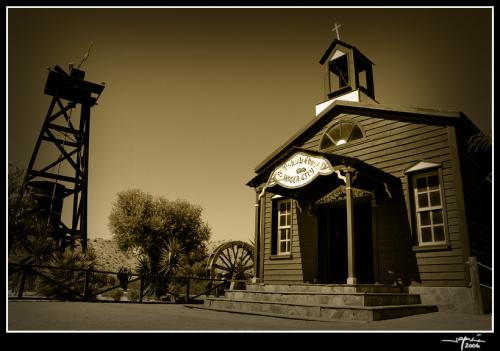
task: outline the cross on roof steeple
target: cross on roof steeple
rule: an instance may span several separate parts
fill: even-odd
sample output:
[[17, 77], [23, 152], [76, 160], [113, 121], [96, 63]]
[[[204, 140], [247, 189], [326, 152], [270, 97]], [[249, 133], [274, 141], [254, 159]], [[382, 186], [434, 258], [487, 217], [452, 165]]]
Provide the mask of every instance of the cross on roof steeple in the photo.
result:
[[332, 31], [335, 31], [337, 36], [337, 39], [340, 40], [340, 37], [338, 29], [342, 26], [339, 24], [335, 23], [334, 28], [333, 27]]

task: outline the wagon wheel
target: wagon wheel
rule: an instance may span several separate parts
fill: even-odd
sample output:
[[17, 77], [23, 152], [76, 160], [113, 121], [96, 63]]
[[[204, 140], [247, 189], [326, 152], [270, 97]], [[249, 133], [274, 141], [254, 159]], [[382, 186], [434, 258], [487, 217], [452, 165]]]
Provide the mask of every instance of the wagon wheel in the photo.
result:
[[211, 279], [224, 279], [229, 280], [233, 279], [244, 280], [251, 278], [253, 275], [253, 246], [247, 243], [240, 241], [231, 241], [218, 246], [210, 256], [207, 267], [207, 273]]

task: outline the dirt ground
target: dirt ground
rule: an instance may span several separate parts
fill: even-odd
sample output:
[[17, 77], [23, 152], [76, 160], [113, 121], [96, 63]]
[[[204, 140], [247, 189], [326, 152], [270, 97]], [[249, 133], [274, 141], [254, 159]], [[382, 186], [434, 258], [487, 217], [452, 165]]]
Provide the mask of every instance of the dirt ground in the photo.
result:
[[366, 323], [360, 322], [331, 322], [309, 321], [214, 311], [192, 308], [179, 304], [148, 304], [44, 301], [14, 301], [8, 301], [7, 332], [24, 331], [110, 331], [114, 332], [127, 331], [160, 331], [164, 332], [183, 331], [321, 331], [440, 331], [488, 332], [492, 330], [492, 315], [476, 315], [440, 312], [419, 315], [389, 320]]

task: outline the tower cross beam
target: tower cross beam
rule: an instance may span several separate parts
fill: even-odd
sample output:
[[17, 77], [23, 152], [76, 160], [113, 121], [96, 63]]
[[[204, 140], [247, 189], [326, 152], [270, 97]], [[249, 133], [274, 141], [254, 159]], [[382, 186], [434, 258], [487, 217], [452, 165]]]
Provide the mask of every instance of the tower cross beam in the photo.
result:
[[332, 31], [335, 31], [337, 36], [337, 39], [340, 40], [339, 29], [342, 26], [339, 24], [335, 23], [334, 25], [334, 29], [333, 27]]

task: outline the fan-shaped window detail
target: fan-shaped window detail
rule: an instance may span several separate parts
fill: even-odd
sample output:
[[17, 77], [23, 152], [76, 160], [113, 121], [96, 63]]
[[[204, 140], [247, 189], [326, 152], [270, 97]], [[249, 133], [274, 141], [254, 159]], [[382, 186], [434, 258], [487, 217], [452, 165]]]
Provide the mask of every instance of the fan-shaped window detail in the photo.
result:
[[360, 128], [355, 123], [346, 121], [341, 121], [330, 128], [325, 134], [322, 139], [320, 146], [321, 149], [324, 149], [344, 144], [363, 138], [363, 134]]

